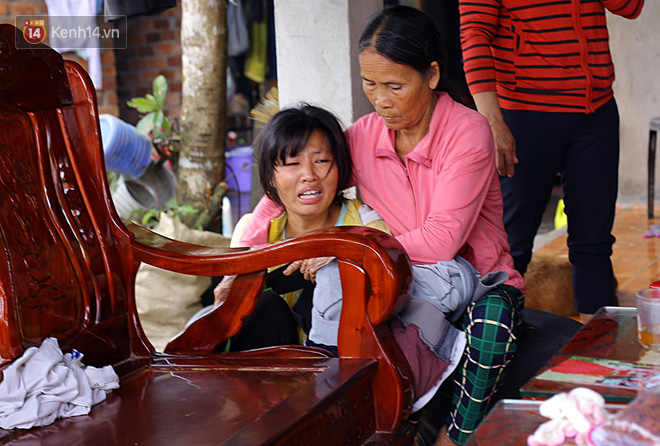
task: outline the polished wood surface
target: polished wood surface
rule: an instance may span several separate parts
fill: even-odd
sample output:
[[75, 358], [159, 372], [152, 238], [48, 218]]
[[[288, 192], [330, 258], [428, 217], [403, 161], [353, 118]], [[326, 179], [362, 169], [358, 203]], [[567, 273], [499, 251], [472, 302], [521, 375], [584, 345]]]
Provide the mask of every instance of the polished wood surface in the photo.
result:
[[[278, 444], [342, 444], [348, 439], [355, 439], [359, 445], [374, 432], [373, 399], [366, 381], [372, 377], [377, 367], [375, 359], [316, 359], [307, 358], [273, 359], [266, 365], [261, 357], [248, 362], [242, 357], [197, 360], [182, 364], [161, 360], [151, 368], [123, 381], [121, 390], [116, 392], [105, 402], [94, 407], [90, 416], [68, 418], [55, 423], [46, 429], [34, 429], [15, 439], [11, 444], [34, 444], [36, 439], [41, 446], [54, 446], [83, 444], [104, 445], [139, 445], [230, 444], [258, 445], [272, 442]], [[92, 422], [95, 428], [92, 437], [89, 431]], [[0, 431], [8, 437], [16, 433]]]
[[[84, 353], [86, 365], [113, 365], [122, 385], [86, 416], [60, 420], [47, 427], [22, 431], [0, 431], [0, 444], [246, 444], [412, 444], [412, 430], [407, 420], [412, 402], [411, 371], [384, 322], [405, 305], [410, 278], [410, 262], [395, 238], [369, 228], [333, 228], [256, 250], [205, 247], [170, 240], [137, 225], [123, 222], [115, 211], [106, 179], [95, 91], [86, 72], [43, 45], [16, 50], [15, 40], [23, 37], [12, 25], [0, 25], [0, 298], [0, 363], [5, 365], [48, 336], [57, 337], [64, 353], [74, 348]], [[337, 256], [345, 298], [339, 334], [339, 358], [330, 358], [320, 350], [296, 345], [232, 354], [212, 354], [213, 348], [241, 328], [241, 318], [252, 311], [263, 284], [265, 268], [313, 256]], [[142, 262], [172, 271], [195, 275], [239, 274], [227, 302], [189, 328], [168, 346], [167, 353], [156, 353], [141, 328], [134, 297], [135, 274]]]
[[[600, 309], [588, 323], [572, 338], [570, 342], [557, 353], [539, 373], [573, 356], [580, 356], [594, 358], [612, 359], [630, 363], [642, 363], [646, 364], [653, 360], [653, 352], [643, 347], [638, 340], [637, 331], [636, 309], [629, 307], [605, 307]], [[528, 398], [546, 398], [556, 393], [569, 391], [579, 384], [567, 383], [544, 380], [534, 377], [521, 388], [522, 396]], [[637, 395], [638, 391], [633, 387], [606, 387], [587, 384], [578, 385], [591, 388], [602, 394], [609, 402], [628, 402]], [[660, 373], [660, 363], [653, 363]]]
[[[506, 399], [498, 402], [493, 408], [475, 432], [464, 445], [467, 446], [518, 446], [527, 445], [527, 437], [535, 432], [538, 427], [549, 419], [540, 415], [539, 410], [541, 402], [537, 401], [513, 400]], [[617, 413], [623, 406], [606, 405], [606, 410], [611, 413]], [[577, 444], [570, 439], [561, 444], [566, 446]]]
[[500, 400], [493, 408], [475, 432], [469, 439], [465, 446], [519, 446], [527, 444], [527, 437], [533, 433], [539, 425], [549, 420], [539, 414], [540, 401]]

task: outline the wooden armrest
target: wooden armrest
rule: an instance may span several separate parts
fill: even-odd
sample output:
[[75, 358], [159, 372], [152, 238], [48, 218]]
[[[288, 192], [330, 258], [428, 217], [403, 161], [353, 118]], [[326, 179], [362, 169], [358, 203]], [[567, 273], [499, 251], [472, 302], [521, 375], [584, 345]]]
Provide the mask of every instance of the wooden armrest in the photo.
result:
[[257, 249], [239, 248], [215, 248], [191, 244], [170, 239], [131, 222], [127, 222], [126, 226], [133, 234], [132, 246], [135, 260], [168, 270], [184, 274], [214, 276], [249, 273], [307, 258], [331, 256], [336, 257], [344, 263], [355, 265], [368, 276], [372, 293], [379, 298], [369, 300], [367, 310], [371, 321], [375, 324], [380, 324], [401, 310], [408, 302], [407, 290], [411, 279], [411, 267], [409, 259], [396, 239], [382, 231], [365, 227], [337, 227], [324, 229], [300, 238], [292, 239]]
[[251, 273], [237, 276], [224, 303], [213, 311], [197, 320], [172, 339], [165, 348], [165, 353], [181, 353], [185, 354], [204, 353], [210, 353], [224, 341], [238, 332], [242, 326], [242, 319], [254, 311], [257, 299], [261, 292], [266, 280], [266, 271]]
[[[338, 339], [339, 356], [343, 358], [355, 357], [376, 358], [380, 365], [373, 382], [380, 396], [376, 404], [380, 413], [377, 422], [379, 430], [394, 430], [408, 415], [412, 397], [412, 385], [410, 368], [384, 323], [408, 303], [408, 289], [411, 279], [411, 264], [400, 244], [391, 236], [381, 231], [364, 227], [339, 227], [324, 229], [302, 237], [247, 251], [228, 248], [210, 248], [174, 241], [133, 224], [127, 227], [133, 232], [132, 246], [135, 260], [184, 274], [209, 275], [245, 274], [264, 270], [269, 267], [307, 258], [332, 256], [338, 259], [343, 291], [343, 304]], [[214, 321], [227, 322], [226, 316], [214, 311], [193, 329], [200, 339], [182, 340], [187, 337], [186, 331], [171, 349], [207, 347], [211, 344], [202, 332], [212, 326]], [[236, 303], [230, 304], [252, 308], [258, 295], [259, 285], [249, 289], [253, 295], [231, 299], [248, 300], [244, 304]], [[240, 320], [243, 313], [233, 316]], [[225, 330], [223, 336], [230, 332]]]

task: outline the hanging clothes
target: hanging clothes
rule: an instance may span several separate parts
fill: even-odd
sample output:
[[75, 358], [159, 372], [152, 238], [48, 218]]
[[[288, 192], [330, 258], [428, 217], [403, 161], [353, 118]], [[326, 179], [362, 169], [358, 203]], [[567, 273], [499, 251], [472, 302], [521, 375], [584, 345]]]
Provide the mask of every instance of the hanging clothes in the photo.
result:
[[176, 0], [105, 0], [105, 16], [124, 16], [128, 17], [140, 15], [150, 15], [157, 14], [171, 8], [176, 7]]
[[233, 57], [246, 52], [250, 46], [247, 23], [243, 6], [241, 0], [230, 0], [227, 5], [227, 17], [228, 39], [228, 56]]
[[96, 89], [102, 89], [102, 70], [100, 54], [100, 43], [98, 37], [91, 31], [97, 27], [96, 14], [98, 5], [96, 0], [45, 0], [48, 11], [50, 28], [65, 30], [90, 30], [86, 32], [68, 32], [64, 38], [63, 33], [49, 33], [49, 43], [51, 47], [60, 53], [76, 51], [80, 57], [87, 60], [88, 64], [87, 71]]
[[266, 21], [260, 22], [253, 22], [251, 26], [252, 36], [252, 43], [245, 62], [244, 75], [249, 79], [256, 83], [263, 83], [268, 72], [267, 55], [268, 30]]

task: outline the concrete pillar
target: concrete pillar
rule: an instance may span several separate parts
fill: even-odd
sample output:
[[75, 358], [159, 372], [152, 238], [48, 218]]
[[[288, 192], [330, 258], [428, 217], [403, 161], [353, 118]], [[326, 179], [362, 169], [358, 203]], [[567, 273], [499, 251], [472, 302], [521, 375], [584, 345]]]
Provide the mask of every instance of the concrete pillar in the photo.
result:
[[359, 37], [369, 20], [383, 8], [383, 0], [275, 0], [274, 5], [278, 82], [280, 108], [300, 101], [304, 101], [327, 108], [338, 116], [346, 127], [363, 115], [372, 111], [372, 107], [362, 92], [357, 52]]
[[[646, 203], [647, 161], [650, 118], [660, 117], [660, 3], [656, 0], [646, 0], [641, 14], [636, 20], [628, 20], [608, 13], [608, 25], [612, 55], [615, 66], [616, 79], [614, 83], [614, 89], [621, 119], [621, 157], [619, 173], [619, 203]], [[655, 192], [656, 204], [660, 206], [660, 166], [656, 174]]]

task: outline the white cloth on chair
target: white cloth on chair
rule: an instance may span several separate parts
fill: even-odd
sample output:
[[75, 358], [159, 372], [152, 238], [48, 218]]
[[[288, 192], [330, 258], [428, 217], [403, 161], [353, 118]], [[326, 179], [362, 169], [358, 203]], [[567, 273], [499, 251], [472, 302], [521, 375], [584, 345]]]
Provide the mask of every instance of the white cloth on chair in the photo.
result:
[[30, 347], [18, 358], [3, 371], [3, 379], [0, 383], [0, 427], [4, 429], [25, 428], [48, 425], [58, 418], [89, 414], [91, 406], [105, 400], [107, 393], [112, 389], [119, 387], [119, 379], [111, 366], [99, 368], [81, 365], [82, 355], [76, 351], [63, 355], [56, 338], [46, 338], [40, 347]]

